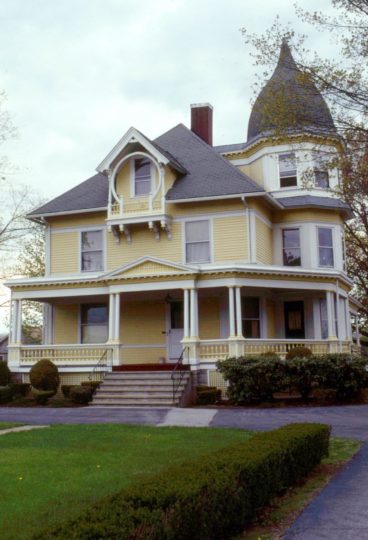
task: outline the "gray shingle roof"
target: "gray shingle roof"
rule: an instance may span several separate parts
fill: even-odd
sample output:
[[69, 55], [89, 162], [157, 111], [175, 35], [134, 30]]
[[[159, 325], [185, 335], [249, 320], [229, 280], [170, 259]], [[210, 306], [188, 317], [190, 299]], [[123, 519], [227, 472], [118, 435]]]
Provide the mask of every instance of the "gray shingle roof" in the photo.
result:
[[351, 210], [349, 206], [340, 199], [333, 197], [324, 197], [309, 195], [302, 195], [298, 196], [294, 196], [279, 198], [275, 199], [279, 202], [286, 208], [290, 208], [309, 207], [329, 209], [345, 210], [349, 214], [351, 214]]
[[260, 192], [265, 191], [259, 185], [217, 153], [215, 149], [208, 144], [181, 123], [159, 137], [155, 141], [161, 147], [166, 150], [185, 167], [188, 173], [177, 179], [172, 188], [167, 191], [166, 199], [171, 201], [186, 199], [211, 197]]
[[66, 192], [40, 207], [27, 214], [31, 217], [38, 215], [42, 215], [63, 212], [70, 212], [82, 210], [88, 210], [107, 207], [108, 197], [108, 179], [102, 174], [96, 174], [75, 187]]
[[256, 100], [252, 110], [248, 125], [248, 141], [262, 135], [268, 134], [273, 131], [290, 129], [294, 130], [309, 128], [325, 133], [337, 133], [329, 109], [324, 99], [310, 78], [298, 68], [293, 58], [287, 42], [283, 41], [277, 66], [272, 76], [260, 93]]

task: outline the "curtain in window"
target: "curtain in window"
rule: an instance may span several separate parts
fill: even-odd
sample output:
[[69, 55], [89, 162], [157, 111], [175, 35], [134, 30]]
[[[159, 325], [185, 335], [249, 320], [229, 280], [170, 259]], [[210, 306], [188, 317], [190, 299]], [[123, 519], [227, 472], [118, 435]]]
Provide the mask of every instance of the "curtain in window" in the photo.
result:
[[186, 262], [210, 262], [211, 259], [210, 254], [210, 244], [209, 221], [194, 221], [185, 223], [186, 243]]

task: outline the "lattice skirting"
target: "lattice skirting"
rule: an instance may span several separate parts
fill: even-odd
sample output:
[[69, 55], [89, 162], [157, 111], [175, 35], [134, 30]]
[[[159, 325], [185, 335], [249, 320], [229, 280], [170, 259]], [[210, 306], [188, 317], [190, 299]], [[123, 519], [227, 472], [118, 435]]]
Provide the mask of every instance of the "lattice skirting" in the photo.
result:
[[218, 372], [214, 370], [208, 370], [208, 382], [209, 386], [214, 386], [221, 390], [222, 392], [222, 397], [225, 398], [227, 397], [227, 383], [224, 379], [221, 373]]

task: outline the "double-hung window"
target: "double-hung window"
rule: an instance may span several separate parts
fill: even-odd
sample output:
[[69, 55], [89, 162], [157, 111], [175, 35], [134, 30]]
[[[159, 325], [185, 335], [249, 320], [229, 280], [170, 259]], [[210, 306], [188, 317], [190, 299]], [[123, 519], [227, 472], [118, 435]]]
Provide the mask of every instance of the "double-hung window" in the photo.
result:
[[85, 304], [81, 306], [81, 343], [105, 343], [108, 338], [108, 308], [106, 304]]
[[301, 258], [300, 235], [300, 230], [296, 228], [296, 229], [282, 229], [283, 253], [283, 262], [284, 266], [301, 266]]
[[260, 338], [260, 314], [259, 297], [242, 297], [242, 326], [243, 336], [247, 338], [253, 338], [255, 339]]
[[81, 269], [83, 272], [103, 270], [103, 230], [97, 230], [95, 231], [85, 231], [81, 233]]
[[326, 158], [314, 152], [313, 158], [314, 164], [314, 179], [315, 187], [323, 189], [329, 189], [329, 172], [327, 167]]
[[319, 261], [319, 267], [334, 267], [333, 239], [333, 230], [330, 228], [322, 227], [318, 227], [318, 239]]
[[279, 154], [278, 158], [279, 164], [279, 173], [280, 187], [285, 188], [297, 186], [297, 174], [296, 157], [294, 152], [290, 152], [283, 154]]
[[151, 191], [152, 176], [151, 171], [151, 163], [149, 159], [145, 158], [135, 158], [134, 161], [134, 196], [142, 196], [149, 195]]
[[210, 224], [209, 220], [200, 220], [196, 221], [185, 222], [185, 241], [186, 263], [205, 263], [211, 261], [210, 236]]

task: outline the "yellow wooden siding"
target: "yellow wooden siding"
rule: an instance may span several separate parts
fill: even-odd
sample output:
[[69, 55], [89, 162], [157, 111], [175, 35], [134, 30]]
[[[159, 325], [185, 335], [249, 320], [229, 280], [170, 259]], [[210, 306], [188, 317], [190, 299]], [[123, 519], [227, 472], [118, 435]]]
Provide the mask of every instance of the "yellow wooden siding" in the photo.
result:
[[246, 216], [232, 216], [220, 218], [213, 218], [214, 262], [237, 261], [248, 261], [248, 230]]
[[148, 229], [148, 225], [136, 226], [132, 227], [132, 242], [129, 244], [123, 236], [119, 244], [116, 243], [112, 233], [107, 233], [107, 266], [108, 270], [112, 270], [117, 267], [127, 264], [143, 256], [150, 256], [168, 260], [179, 263], [182, 262], [182, 237], [181, 233], [182, 227], [181, 222], [173, 223], [172, 230], [172, 240], [168, 239], [166, 233], [162, 230], [160, 242], [155, 240], [153, 232]]
[[[116, 191], [118, 196], [122, 196], [125, 202], [132, 202], [147, 201], [149, 197], [135, 197], [133, 191], [134, 187], [132, 184], [132, 169], [131, 162], [127, 161], [119, 172], [116, 181]], [[157, 172], [154, 164], [151, 169], [152, 173], [152, 192], [155, 192], [157, 186], [158, 178]]]
[[166, 305], [163, 301], [146, 301], [124, 302], [124, 296], [121, 307], [120, 330], [120, 339], [122, 343], [126, 345], [133, 344], [150, 344], [157, 345], [161, 344], [166, 346], [166, 335], [161, 333], [166, 331], [165, 313]]
[[71, 344], [78, 343], [78, 329], [79, 309], [79, 305], [74, 304], [72, 305], [54, 305], [54, 344]]
[[257, 261], [264, 264], [271, 265], [273, 261], [273, 257], [272, 234], [272, 229], [268, 225], [258, 218], [256, 218], [256, 251]]
[[159, 348], [157, 347], [147, 347], [143, 348], [125, 348], [120, 350], [120, 362], [125, 365], [130, 364], [157, 364], [162, 362], [162, 359], [166, 359], [167, 355], [166, 347]]
[[79, 272], [79, 265], [80, 267], [79, 258], [80, 256], [79, 251], [80, 247], [79, 234], [78, 232], [67, 232], [63, 233], [51, 234], [51, 274], [62, 274], [75, 273]]
[[220, 299], [214, 297], [212, 298], [204, 298], [199, 300], [199, 337], [202, 339], [220, 339]]
[[189, 217], [194, 215], [225, 212], [236, 211], [244, 211], [244, 205], [239, 197], [235, 199], [226, 199], [215, 201], [207, 201], [199, 202], [167, 204], [167, 213], [175, 217], [183, 217], [181, 216]]
[[80, 214], [76, 215], [72, 214], [60, 217], [54, 217], [46, 218], [51, 227], [51, 229], [55, 228], [76, 227], [80, 227], [89, 226], [87, 227], [105, 225], [105, 221], [107, 216], [106, 210], [101, 212], [88, 213]]
[[275, 305], [274, 301], [267, 299], [266, 302], [266, 307], [267, 329], [267, 334], [266, 338], [272, 339], [276, 338], [276, 330], [275, 309]]
[[307, 210], [290, 210], [286, 212], [279, 212], [275, 214], [274, 219], [275, 224], [276, 223], [305, 221], [314, 222], [325, 222], [341, 224], [343, 223], [343, 219], [339, 213], [334, 211], [322, 210], [317, 209], [313, 210], [305, 209]]
[[247, 200], [247, 204], [251, 209], [256, 211], [257, 212], [262, 216], [272, 222], [273, 216], [273, 214], [271, 210], [267, 204], [259, 197], [252, 197], [248, 199]]
[[262, 158], [259, 158], [251, 163], [244, 165], [239, 166], [238, 168], [247, 175], [258, 184], [262, 187], [264, 187], [264, 180], [263, 171]]

